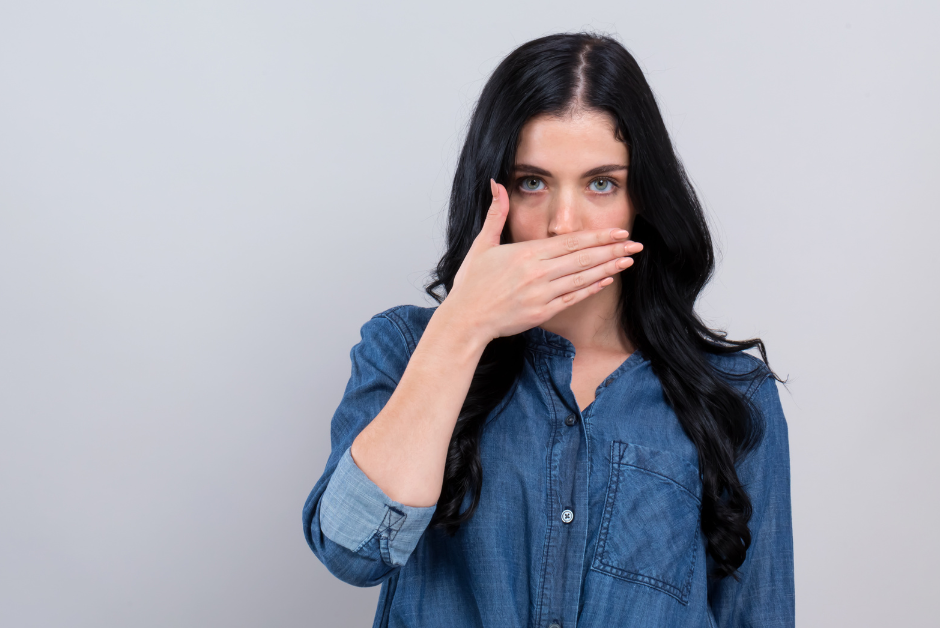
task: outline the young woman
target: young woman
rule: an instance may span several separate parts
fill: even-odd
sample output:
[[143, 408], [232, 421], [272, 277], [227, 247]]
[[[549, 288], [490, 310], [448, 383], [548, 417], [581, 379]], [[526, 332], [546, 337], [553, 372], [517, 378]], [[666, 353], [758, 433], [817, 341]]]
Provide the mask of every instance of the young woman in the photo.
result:
[[[561, 34], [530, 41], [502, 61], [482, 90], [458, 164], [451, 194], [446, 250], [427, 289], [438, 307], [396, 306], [369, 319], [351, 353], [352, 375], [332, 422], [332, 453], [303, 510], [305, 536], [315, 554], [337, 578], [358, 586], [382, 585], [374, 626], [608, 627], [792, 626], [795, 619], [787, 425], [762, 340], [733, 341], [702, 323], [693, 307], [714, 268], [713, 246], [700, 205], [676, 155], [650, 88], [633, 57], [615, 39], [589, 34]], [[742, 351], [757, 346], [764, 361]]]

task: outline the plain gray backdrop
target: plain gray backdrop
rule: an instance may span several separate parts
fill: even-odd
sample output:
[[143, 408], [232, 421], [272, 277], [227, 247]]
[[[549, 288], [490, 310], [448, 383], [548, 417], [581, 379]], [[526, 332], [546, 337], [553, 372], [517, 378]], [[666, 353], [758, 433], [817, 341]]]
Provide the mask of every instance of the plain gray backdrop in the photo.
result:
[[330, 421], [349, 375], [349, 354], [362, 324], [377, 312], [401, 303], [428, 304], [421, 287], [440, 253], [448, 188], [470, 110], [492, 68], [513, 48], [539, 35], [588, 28], [616, 35], [636, 55], [656, 94], [676, 146], [703, 200], [722, 256], [716, 275], [698, 304], [702, 317], [735, 338], [763, 337], [772, 367], [791, 382], [780, 390], [790, 432], [798, 624], [802, 626], [934, 626], [940, 538], [938, 427], [938, 219], [940, 10], [926, 2], [675, 3], [671, 2], [267, 2], [2, 2], [0, 20], [0, 625], [12, 627], [369, 626], [379, 589], [358, 589], [334, 579], [307, 548], [302, 533], [301, 506], [328, 459]]

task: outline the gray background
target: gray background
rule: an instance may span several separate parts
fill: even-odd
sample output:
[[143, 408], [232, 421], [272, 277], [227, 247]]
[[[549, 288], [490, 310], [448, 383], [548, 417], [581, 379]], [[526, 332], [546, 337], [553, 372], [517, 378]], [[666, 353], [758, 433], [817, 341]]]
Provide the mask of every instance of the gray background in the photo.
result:
[[305, 2], [2, 3], [0, 18], [0, 621], [3, 626], [370, 626], [378, 589], [356, 589], [333, 578], [305, 545], [299, 514], [329, 452], [329, 423], [349, 374], [349, 351], [369, 316], [399, 303], [427, 304], [420, 287], [441, 250], [445, 199], [470, 108], [494, 64], [517, 45], [542, 34], [588, 27], [616, 34], [638, 58], [656, 93], [677, 147], [705, 203], [723, 256], [717, 275], [700, 302], [701, 315], [736, 338], [762, 336], [773, 368], [792, 380], [781, 395], [790, 430], [798, 619], [801, 626], [928, 626], [938, 588], [937, 419], [937, 265], [940, 41], [934, 30], [940, 11], [924, 2], [790, 2], [784, 3], [540, 2], [313, 3]]

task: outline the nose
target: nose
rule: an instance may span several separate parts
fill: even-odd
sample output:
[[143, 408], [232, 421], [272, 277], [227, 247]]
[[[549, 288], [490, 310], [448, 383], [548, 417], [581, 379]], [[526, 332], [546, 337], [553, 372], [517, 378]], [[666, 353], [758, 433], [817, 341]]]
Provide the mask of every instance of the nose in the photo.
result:
[[581, 217], [574, 194], [567, 192], [561, 192], [552, 202], [552, 209], [550, 222], [548, 228], [549, 236], [561, 235], [583, 229]]

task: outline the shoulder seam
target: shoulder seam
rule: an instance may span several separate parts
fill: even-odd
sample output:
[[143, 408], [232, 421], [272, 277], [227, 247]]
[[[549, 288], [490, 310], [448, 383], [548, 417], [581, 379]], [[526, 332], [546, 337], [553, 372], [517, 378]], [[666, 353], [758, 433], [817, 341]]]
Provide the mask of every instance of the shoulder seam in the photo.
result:
[[752, 398], [763, 383], [768, 379], [772, 379], [772, 378], [769, 372], [764, 372], [754, 379], [749, 386], [744, 396], [745, 400], [748, 401]]
[[759, 370], [758, 374], [750, 383], [744, 394], [745, 401], [749, 401], [754, 395], [764, 380], [772, 376], [769, 367], [760, 359], [744, 351], [740, 351], [735, 354], [744, 357], [755, 365], [755, 369]]
[[401, 316], [396, 311], [408, 306], [403, 305], [395, 306], [373, 316], [372, 318], [383, 318], [389, 321], [398, 331], [406, 345], [410, 356], [417, 347], [410, 329]]

